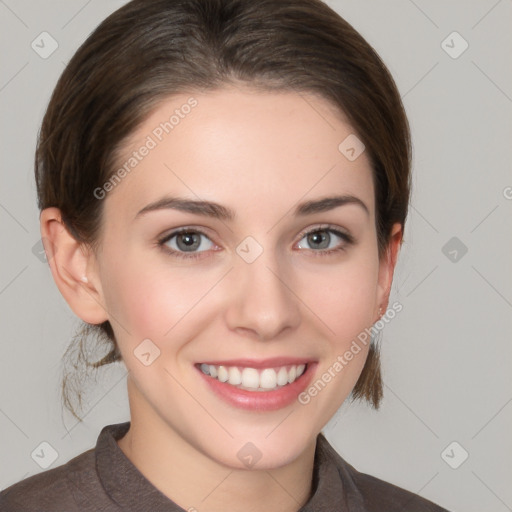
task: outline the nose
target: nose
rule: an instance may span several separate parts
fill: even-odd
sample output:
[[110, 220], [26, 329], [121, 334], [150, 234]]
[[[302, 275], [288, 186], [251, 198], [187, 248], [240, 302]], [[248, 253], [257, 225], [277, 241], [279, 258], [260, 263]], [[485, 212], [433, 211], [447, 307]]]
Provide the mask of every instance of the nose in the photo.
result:
[[235, 267], [230, 274], [230, 281], [228, 285], [230, 289], [226, 318], [229, 328], [241, 335], [253, 337], [261, 341], [277, 339], [283, 331], [296, 329], [300, 322], [299, 298], [293, 288], [294, 283], [291, 266], [284, 261], [279, 262], [273, 251], [266, 250], [252, 263], [247, 262], [237, 256]]

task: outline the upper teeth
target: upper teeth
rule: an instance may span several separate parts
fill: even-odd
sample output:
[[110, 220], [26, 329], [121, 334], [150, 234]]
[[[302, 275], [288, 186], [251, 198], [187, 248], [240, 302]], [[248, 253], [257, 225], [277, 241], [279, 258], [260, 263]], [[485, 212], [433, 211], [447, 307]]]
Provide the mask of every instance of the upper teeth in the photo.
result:
[[292, 383], [305, 372], [305, 364], [278, 367], [279, 368], [267, 368], [259, 370], [253, 368], [231, 367], [219, 365], [210, 365], [203, 363], [200, 366], [202, 372], [222, 382], [226, 382], [234, 386], [251, 390], [260, 390], [262, 391], [274, 389]]

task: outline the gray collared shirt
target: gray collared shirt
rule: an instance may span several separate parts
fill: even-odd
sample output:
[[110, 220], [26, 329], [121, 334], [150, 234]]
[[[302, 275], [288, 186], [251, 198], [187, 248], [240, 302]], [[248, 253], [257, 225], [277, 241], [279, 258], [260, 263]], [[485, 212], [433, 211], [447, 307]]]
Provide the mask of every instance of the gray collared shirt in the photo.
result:
[[[129, 430], [130, 422], [104, 426], [98, 437], [96, 447], [77, 456], [65, 464], [29, 477], [7, 488], [0, 492], [0, 512], [117, 512], [122, 511], [145, 512], [186, 512], [151, 484], [124, 454], [116, 442]], [[297, 512], [448, 512], [447, 510], [413, 493], [374, 477], [359, 472], [341, 458], [321, 432], [317, 437], [312, 492], [308, 502]]]

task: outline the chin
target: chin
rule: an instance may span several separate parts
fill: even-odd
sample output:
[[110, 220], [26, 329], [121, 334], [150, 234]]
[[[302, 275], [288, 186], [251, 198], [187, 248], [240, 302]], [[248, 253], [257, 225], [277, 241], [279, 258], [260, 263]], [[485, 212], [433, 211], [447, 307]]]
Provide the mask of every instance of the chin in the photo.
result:
[[318, 432], [314, 432], [303, 430], [299, 432], [284, 428], [279, 432], [280, 427], [276, 424], [270, 429], [263, 431], [247, 433], [242, 430], [240, 435], [234, 435], [233, 439], [228, 436], [222, 441], [212, 443], [212, 438], [204, 439], [203, 450], [208, 457], [227, 467], [234, 469], [269, 470], [288, 465], [294, 461], [309, 447], [311, 443], [315, 443]]

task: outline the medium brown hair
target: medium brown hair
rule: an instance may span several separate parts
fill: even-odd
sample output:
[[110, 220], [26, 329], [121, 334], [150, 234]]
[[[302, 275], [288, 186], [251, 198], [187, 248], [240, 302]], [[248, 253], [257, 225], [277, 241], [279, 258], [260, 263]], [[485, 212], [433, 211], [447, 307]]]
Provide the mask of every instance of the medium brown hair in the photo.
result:
[[[375, 192], [376, 224], [379, 257], [383, 256], [389, 245], [392, 225], [397, 222], [404, 226], [409, 204], [411, 148], [409, 124], [394, 80], [379, 56], [357, 31], [321, 0], [134, 0], [114, 12], [99, 25], [76, 52], [59, 79], [44, 116], [36, 150], [35, 169], [39, 208], [58, 207], [69, 232], [81, 243], [95, 246], [101, 224], [103, 202], [92, 193], [115, 173], [119, 152], [123, 145], [160, 102], [175, 94], [212, 91], [228, 84], [243, 85], [264, 91], [283, 91], [312, 93], [328, 100], [337, 111], [345, 115], [358, 137], [365, 145], [372, 167]], [[81, 404], [80, 376], [75, 371], [99, 367], [122, 359], [111, 326], [107, 321], [99, 325], [84, 324], [65, 354], [75, 368], [63, 378], [62, 393], [65, 405], [76, 417], [71, 394], [77, 394]], [[364, 368], [352, 392], [352, 398], [364, 399], [377, 408], [383, 395], [378, 346], [372, 341]], [[109, 352], [98, 361], [90, 364], [84, 342], [92, 336]]]

